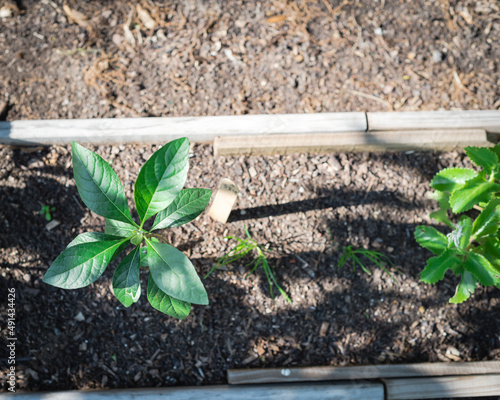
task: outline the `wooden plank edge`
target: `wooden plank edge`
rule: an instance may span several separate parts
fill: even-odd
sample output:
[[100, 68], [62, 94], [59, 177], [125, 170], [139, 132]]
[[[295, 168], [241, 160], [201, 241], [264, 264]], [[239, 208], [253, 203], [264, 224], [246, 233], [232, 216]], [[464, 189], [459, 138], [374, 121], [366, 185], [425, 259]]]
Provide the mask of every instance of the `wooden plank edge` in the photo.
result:
[[[156, 400], [160, 399], [185, 400], [237, 400], [264, 400], [305, 398], [309, 400], [322, 400], [326, 399], [337, 400], [367, 400], [384, 400], [384, 385], [378, 382], [374, 383], [349, 383], [340, 383], [297, 385], [261, 385], [233, 387], [229, 386], [213, 386], [174, 388], [124, 389], [101, 391], [73, 391], [23, 394], [18, 392], [15, 396], [16, 400], [65, 400], [69, 399], [88, 400]], [[12, 395], [0, 394], [0, 400], [13, 399]]]
[[496, 396], [500, 396], [500, 374], [494, 374], [490, 375], [458, 376], [403, 379], [390, 379], [385, 381], [386, 395], [386, 400], [436, 399], [470, 397]]
[[474, 129], [484, 129], [490, 133], [500, 133], [500, 110], [466, 110], [462, 111], [421, 111], [399, 112], [367, 112], [368, 130], [373, 131], [426, 129], [450, 129], [454, 128], [463, 129], [467, 128]]
[[185, 117], [123, 118], [56, 120], [26, 120], [7, 122], [0, 122], [0, 144], [38, 145], [66, 144], [74, 140], [84, 143], [100, 144], [119, 143], [134, 143], [165, 142], [181, 137], [187, 137], [194, 142], [212, 142], [216, 136], [227, 136], [270, 134], [282, 134], [353, 131], [366, 131], [367, 127], [365, 112], [351, 112], [347, 113], [285, 114], [227, 116]]
[[319, 381], [349, 380], [394, 378], [403, 378], [456, 375], [471, 375], [500, 374], [500, 361], [486, 361], [482, 362], [436, 363], [406, 364], [362, 366], [335, 367], [331, 366], [325, 367], [285, 368], [253, 369], [229, 369], [227, 373], [228, 382], [232, 385], [249, 384]]
[[461, 149], [467, 146], [492, 146], [484, 129], [440, 129], [438, 130], [419, 130], [364, 132], [351, 132], [275, 135], [231, 136], [214, 138], [214, 152], [215, 156], [240, 155], [276, 155], [306, 152], [311, 153], [337, 152], [344, 151], [392, 151], [415, 150], [444, 150]]

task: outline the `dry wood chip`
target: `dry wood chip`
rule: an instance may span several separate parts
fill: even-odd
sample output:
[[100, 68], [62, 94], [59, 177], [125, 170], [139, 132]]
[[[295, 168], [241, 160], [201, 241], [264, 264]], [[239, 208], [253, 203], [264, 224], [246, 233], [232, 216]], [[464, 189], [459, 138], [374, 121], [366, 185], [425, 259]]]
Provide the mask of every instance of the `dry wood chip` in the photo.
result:
[[124, 36], [127, 43], [133, 47], [135, 47], [136, 43], [136, 42], [135, 38], [128, 25], [129, 24], [124, 24], [123, 26], [124, 32]]
[[242, 361], [242, 364], [245, 365], [249, 364], [259, 358], [257, 354], [252, 354]]
[[139, 18], [144, 25], [147, 29], [154, 29], [156, 24], [155, 23], [155, 22], [151, 17], [149, 13], [138, 4], [137, 3], [136, 10]]
[[285, 15], [277, 15], [270, 17], [266, 19], [266, 22], [269, 23], [278, 23], [283, 21], [287, 18], [286, 17]]
[[325, 337], [328, 331], [329, 325], [329, 323], [325, 321], [321, 325], [319, 335], [321, 337]]
[[72, 21], [82, 27], [88, 30], [89, 32], [92, 31], [92, 27], [88, 20], [88, 18], [82, 13], [76, 10], [72, 9], [66, 4], [63, 5], [63, 10], [70, 21]]

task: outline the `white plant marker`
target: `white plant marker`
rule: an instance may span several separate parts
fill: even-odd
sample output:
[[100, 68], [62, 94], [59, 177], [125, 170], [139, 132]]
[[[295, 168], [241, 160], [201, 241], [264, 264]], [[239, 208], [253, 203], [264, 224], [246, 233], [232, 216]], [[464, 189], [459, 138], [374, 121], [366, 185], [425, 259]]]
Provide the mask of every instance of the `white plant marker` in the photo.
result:
[[220, 183], [219, 188], [215, 196], [212, 204], [208, 212], [208, 215], [217, 221], [222, 223], [226, 223], [229, 216], [236, 200], [239, 190], [235, 183], [230, 180], [226, 178], [223, 178]]

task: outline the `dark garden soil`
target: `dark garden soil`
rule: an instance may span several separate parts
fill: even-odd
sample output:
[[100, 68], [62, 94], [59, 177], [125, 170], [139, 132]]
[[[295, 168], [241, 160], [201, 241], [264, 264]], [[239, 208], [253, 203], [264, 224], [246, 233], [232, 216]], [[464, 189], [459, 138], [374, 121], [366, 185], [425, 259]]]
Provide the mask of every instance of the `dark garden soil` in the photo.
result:
[[[242, 190], [228, 224], [222, 225], [204, 215], [192, 223], [164, 232], [172, 243], [189, 255], [200, 275], [205, 275], [232, 243], [223, 239], [230, 234], [243, 237], [245, 224], [258, 242], [274, 250], [271, 261], [279, 281], [294, 302], [289, 304], [281, 297], [272, 298], [262, 270], [245, 279], [247, 269], [242, 262], [227, 270], [219, 270], [204, 281], [210, 298], [210, 306], [194, 306], [189, 318], [179, 322], [152, 309], [143, 295], [139, 302], [126, 310], [113, 296], [110, 286], [113, 268], [109, 268], [97, 282], [84, 289], [62, 290], [41, 283], [43, 273], [71, 239], [83, 231], [103, 231], [103, 220], [83, 207], [72, 178], [70, 147], [55, 147], [31, 152], [5, 147], [0, 148], [1, 221], [0, 252], [2, 294], [10, 287], [16, 288], [18, 377], [20, 388], [31, 390], [212, 384], [225, 382], [227, 368], [287, 366], [342, 365], [500, 359], [500, 290], [480, 288], [465, 305], [448, 305], [457, 280], [451, 276], [435, 286], [420, 284], [418, 276], [430, 254], [415, 243], [412, 232], [418, 224], [433, 224], [427, 216], [436, 205], [425, 197], [431, 176], [444, 166], [463, 165], [461, 153], [447, 153], [304, 155], [265, 157], [213, 157], [211, 146], [193, 146], [187, 187], [215, 187], [222, 176], [232, 178]], [[157, 146], [127, 146], [92, 148], [113, 164], [123, 182], [129, 199], [140, 165], [151, 155]], [[343, 246], [378, 250], [392, 258], [396, 282], [371, 264], [372, 275], [336, 267]], [[53, 218], [61, 223], [48, 232], [45, 220], [38, 212], [42, 205], [54, 206]], [[2, 301], [2, 318], [6, 318], [6, 301]]]
[[[500, 290], [479, 288], [465, 305], [448, 305], [457, 281], [451, 275], [435, 286], [420, 284], [418, 276], [430, 254], [417, 246], [412, 236], [416, 225], [433, 223], [427, 216], [436, 205], [426, 197], [431, 177], [443, 167], [464, 165], [462, 153], [417, 153], [298, 155], [274, 157], [213, 157], [211, 146], [193, 146], [187, 187], [216, 188], [221, 177], [232, 178], [242, 190], [229, 222], [223, 226], [204, 215], [192, 223], [165, 232], [171, 242], [187, 254], [203, 277], [231, 245], [224, 236], [243, 236], [245, 224], [258, 242], [273, 249], [271, 261], [279, 281], [293, 300], [291, 305], [278, 296], [274, 302], [262, 270], [247, 278], [244, 262], [214, 273], [204, 281], [211, 302], [209, 306], [194, 306], [190, 317], [180, 322], [151, 309], [144, 296], [127, 310], [113, 297], [110, 286], [114, 263], [94, 285], [78, 290], [59, 290], [40, 282], [44, 272], [71, 239], [83, 231], [103, 231], [103, 220], [89, 212], [80, 201], [73, 181], [69, 146], [35, 149], [0, 147], [0, 320], [7, 320], [7, 288], [16, 288], [17, 377], [19, 390], [48, 390], [214, 384], [225, 383], [227, 368], [500, 360]], [[497, 109], [500, 105], [498, 61], [500, 57], [500, 7], [496, 1], [347, 1], [331, 0], [267, 1], [92, 1], [64, 3], [60, 0], [2, 2], [0, 10], [0, 119], [24, 119], [255, 114], [259, 113], [463, 109]], [[130, 197], [139, 168], [158, 146], [123, 145], [93, 148], [114, 165]], [[344, 245], [381, 251], [392, 259], [395, 281], [370, 264], [373, 275], [336, 266]], [[49, 231], [39, 211], [44, 204], [54, 207], [53, 218], [60, 224]], [[4, 386], [7, 363], [1, 355], [0, 378]], [[6, 349], [3, 329], [0, 346]]]

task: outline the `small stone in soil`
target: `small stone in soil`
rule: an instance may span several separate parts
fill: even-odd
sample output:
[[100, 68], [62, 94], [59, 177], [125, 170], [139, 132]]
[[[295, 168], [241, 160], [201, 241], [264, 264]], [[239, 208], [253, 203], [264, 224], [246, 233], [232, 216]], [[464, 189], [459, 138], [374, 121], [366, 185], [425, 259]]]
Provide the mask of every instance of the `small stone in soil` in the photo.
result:
[[81, 322], [85, 320], [85, 318], [83, 314], [81, 313], [83, 312], [80, 312], [73, 318], [77, 321]]

